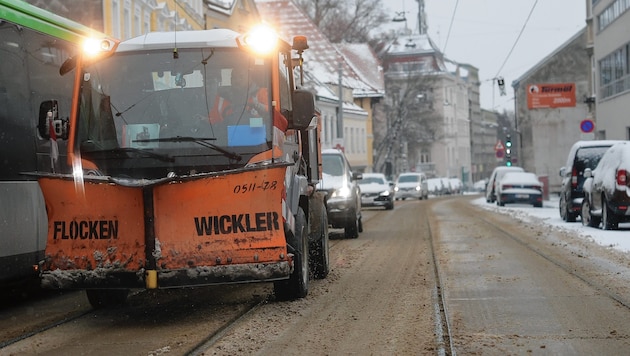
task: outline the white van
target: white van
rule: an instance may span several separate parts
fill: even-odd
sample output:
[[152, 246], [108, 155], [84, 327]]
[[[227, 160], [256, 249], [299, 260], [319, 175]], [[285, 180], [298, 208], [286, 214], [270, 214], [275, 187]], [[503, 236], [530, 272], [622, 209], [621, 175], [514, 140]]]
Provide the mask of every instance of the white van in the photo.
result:
[[395, 193], [395, 199], [398, 200], [409, 198], [422, 199], [427, 199], [429, 194], [427, 178], [424, 173], [403, 173], [398, 176], [394, 189]]

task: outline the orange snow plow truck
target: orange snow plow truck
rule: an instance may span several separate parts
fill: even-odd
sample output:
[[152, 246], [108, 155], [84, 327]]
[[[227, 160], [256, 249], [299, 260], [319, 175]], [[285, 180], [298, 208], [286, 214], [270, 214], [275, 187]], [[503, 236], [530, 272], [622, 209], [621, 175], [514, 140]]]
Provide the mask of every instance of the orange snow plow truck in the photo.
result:
[[[312, 92], [300, 88], [303, 51], [308, 48], [306, 37], [296, 36], [291, 44], [278, 38], [272, 31], [261, 29], [243, 34], [224, 29], [197, 31], [158, 32], [123, 41], [104, 40], [92, 48], [97, 55], [82, 54], [62, 64], [60, 72], [76, 76], [71, 115], [57, 139], [67, 138], [68, 170], [62, 174], [36, 172], [48, 212], [48, 233], [45, 258], [39, 265], [43, 288], [84, 289], [93, 308], [124, 303], [131, 288], [155, 289], [251, 282], [273, 282], [276, 299], [285, 300], [307, 296], [310, 276], [324, 278], [329, 272], [328, 229], [324, 199], [314, 188], [321, 178], [320, 122]], [[42, 103], [53, 117], [59, 104], [52, 101]]]

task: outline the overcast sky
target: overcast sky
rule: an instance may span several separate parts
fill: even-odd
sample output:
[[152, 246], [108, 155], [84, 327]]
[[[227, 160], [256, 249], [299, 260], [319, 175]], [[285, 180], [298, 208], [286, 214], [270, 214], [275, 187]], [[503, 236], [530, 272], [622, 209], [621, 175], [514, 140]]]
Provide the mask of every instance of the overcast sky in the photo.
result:
[[[513, 92], [511, 88], [511, 82], [517, 79], [551, 53], [570, 39], [585, 27], [586, 11], [586, 0], [425, 0], [425, 9], [431, 39], [448, 58], [455, 61], [472, 65], [478, 68], [481, 81], [481, 107], [485, 109], [514, 110]], [[384, 5], [393, 13], [405, 11], [407, 20], [407, 26], [417, 32], [417, 14], [418, 4], [416, 0], [386, 0]], [[492, 79], [499, 76], [504, 77], [507, 95], [500, 96], [498, 88]], [[404, 22], [395, 23], [404, 28]]]

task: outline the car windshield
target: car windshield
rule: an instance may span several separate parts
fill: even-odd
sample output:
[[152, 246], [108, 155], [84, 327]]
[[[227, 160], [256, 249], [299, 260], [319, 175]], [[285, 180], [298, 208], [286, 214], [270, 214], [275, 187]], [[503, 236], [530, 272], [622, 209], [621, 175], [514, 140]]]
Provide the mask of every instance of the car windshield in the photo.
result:
[[322, 168], [324, 173], [334, 176], [342, 176], [344, 173], [344, 165], [342, 157], [339, 155], [328, 155], [324, 154], [326, 155], [322, 155]]
[[402, 175], [398, 178], [398, 182], [400, 183], [417, 182], [419, 181], [419, 177], [416, 175]]
[[384, 185], [385, 183], [384, 179], [379, 177], [369, 177], [363, 176], [363, 180], [362, 178], [359, 182], [359, 184], [364, 185], [371, 184], [375, 184]]

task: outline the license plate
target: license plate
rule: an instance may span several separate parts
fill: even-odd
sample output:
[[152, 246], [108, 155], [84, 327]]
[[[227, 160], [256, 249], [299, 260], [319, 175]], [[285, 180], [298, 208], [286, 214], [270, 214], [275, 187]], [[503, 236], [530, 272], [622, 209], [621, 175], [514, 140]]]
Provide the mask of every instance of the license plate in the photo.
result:
[[527, 194], [517, 194], [516, 193], [515, 198], [520, 199], [528, 199], [529, 197], [529, 195]]

